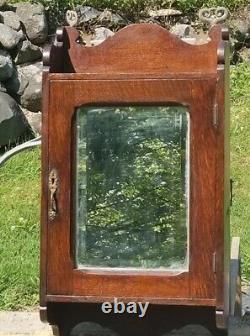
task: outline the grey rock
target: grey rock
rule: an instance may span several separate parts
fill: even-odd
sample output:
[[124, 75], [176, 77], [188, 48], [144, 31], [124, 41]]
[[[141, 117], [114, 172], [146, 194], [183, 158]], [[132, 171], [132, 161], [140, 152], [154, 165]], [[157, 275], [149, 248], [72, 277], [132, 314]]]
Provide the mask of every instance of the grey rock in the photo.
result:
[[40, 60], [42, 56], [42, 54], [41, 49], [37, 46], [32, 44], [30, 41], [26, 40], [22, 42], [21, 42], [18, 47], [18, 51], [17, 55], [15, 59], [15, 62], [18, 66], [19, 64], [28, 63], [34, 61]]
[[48, 34], [48, 26], [45, 14], [45, 10], [43, 5], [39, 4], [21, 3], [16, 5], [16, 13], [19, 17], [22, 23], [24, 24], [27, 36], [32, 43], [37, 44], [41, 44], [45, 42], [47, 38]]
[[242, 284], [242, 301], [243, 311], [249, 318], [249, 329], [250, 327], [250, 283], [245, 283], [247, 284]]
[[26, 36], [22, 29], [21, 28], [18, 32], [17, 30], [17, 33], [20, 37], [20, 41], [24, 41], [26, 38]]
[[13, 63], [11, 57], [8, 53], [7, 51], [3, 50], [0, 49], [0, 81], [4, 81], [8, 79], [12, 76], [14, 70], [13, 65]]
[[6, 12], [1, 12], [0, 15], [2, 23], [17, 31], [19, 31], [21, 28], [21, 24], [20, 19], [17, 14], [12, 11], [4, 11]]
[[110, 28], [115, 27], [117, 27], [116, 28], [125, 26], [127, 23], [119, 14], [115, 13], [112, 12], [106, 9], [101, 14], [98, 19], [98, 23], [100, 23], [100, 24]]
[[231, 37], [230, 39], [230, 43], [232, 52], [237, 52], [242, 49], [242, 43], [238, 41], [235, 37]]
[[91, 41], [91, 45], [94, 46], [98, 45], [108, 38], [109, 37], [113, 36], [115, 34], [110, 29], [103, 27], [97, 27], [99, 28], [95, 28], [94, 38]]
[[230, 317], [229, 321], [230, 329], [229, 328], [230, 332], [229, 335], [232, 336], [249, 336], [250, 334], [250, 315], [246, 314], [241, 317]]
[[101, 12], [92, 7], [88, 6], [84, 6], [78, 5], [80, 6], [76, 6], [76, 11], [78, 18], [78, 24], [86, 23], [91, 21], [97, 19], [101, 13]]
[[38, 112], [41, 111], [42, 88], [41, 83], [36, 82], [35, 80], [31, 80], [28, 85], [23, 94], [21, 97], [21, 104], [22, 106], [30, 111], [34, 112]]
[[0, 146], [3, 146], [13, 142], [19, 137], [27, 130], [28, 124], [23, 114], [21, 109], [14, 99], [7, 94], [0, 91]]
[[233, 30], [233, 36], [239, 41], [244, 43], [245, 42], [250, 39], [250, 14], [248, 17], [244, 17], [233, 19], [230, 24]]
[[0, 24], [0, 42], [3, 47], [8, 50], [15, 48], [22, 38], [23, 36], [23, 34], [19, 32], [17, 32], [11, 28], [1, 23]]
[[240, 59], [245, 62], [249, 62], [250, 64], [250, 48], [243, 48], [239, 53]]
[[23, 112], [29, 124], [29, 125], [33, 132], [36, 136], [41, 135], [42, 125], [42, 116], [41, 112], [36, 112], [36, 113], [29, 111], [25, 109], [23, 109]]
[[248, 4], [248, 5], [244, 7], [244, 11], [242, 12], [244, 12], [244, 16], [249, 19], [250, 19], [250, 4]]
[[4, 83], [0, 82], [0, 92], [5, 92], [6, 94], [7, 90], [5, 86]]
[[5, 82], [5, 86], [9, 94], [15, 96], [13, 97], [20, 96], [23, 94], [29, 83], [28, 79], [20, 72], [15, 68], [13, 74], [11, 78]]
[[188, 16], [182, 16], [184, 17], [180, 17], [179, 21], [178, 19], [179, 23], [186, 24], [190, 24], [191, 22], [191, 18]]
[[0, 0], [0, 8], [4, 7], [7, 3], [7, 0]]
[[190, 25], [186, 24], [177, 24], [173, 26], [170, 31], [174, 34], [178, 36], [179, 38], [183, 38], [192, 37], [194, 36], [194, 30]]
[[41, 107], [42, 87], [42, 68], [43, 70], [42, 62], [37, 62], [37, 63], [26, 65], [21, 66], [17, 66], [18, 72], [24, 76], [28, 81], [28, 85], [25, 90], [22, 96], [21, 97], [21, 105], [25, 108], [32, 112], [36, 112], [41, 111]]
[[17, 66], [18, 72], [19, 72], [24, 75], [24, 77], [28, 79], [28, 81], [33, 80], [40, 83], [42, 82], [42, 74], [43, 66], [42, 62], [38, 62], [31, 64], [19, 65]]
[[150, 10], [149, 10], [148, 14], [150, 15], [148, 16], [155, 17], [159, 17], [164, 16], [162, 17], [169, 16], [178, 16], [182, 15], [182, 12], [181, 11], [169, 8], [169, 9]]

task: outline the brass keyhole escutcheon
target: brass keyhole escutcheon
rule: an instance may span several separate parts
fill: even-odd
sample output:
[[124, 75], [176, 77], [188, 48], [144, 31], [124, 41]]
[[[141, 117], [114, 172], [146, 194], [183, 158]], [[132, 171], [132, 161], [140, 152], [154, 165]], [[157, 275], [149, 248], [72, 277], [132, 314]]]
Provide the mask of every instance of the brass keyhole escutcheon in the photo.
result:
[[49, 220], [52, 221], [54, 220], [58, 212], [57, 200], [56, 196], [58, 189], [58, 175], [56, 170], [54, 169], [50, 171], [49, 178], [49, 183], [50, 200], [49, 211], [48, 216], [49, 214]]

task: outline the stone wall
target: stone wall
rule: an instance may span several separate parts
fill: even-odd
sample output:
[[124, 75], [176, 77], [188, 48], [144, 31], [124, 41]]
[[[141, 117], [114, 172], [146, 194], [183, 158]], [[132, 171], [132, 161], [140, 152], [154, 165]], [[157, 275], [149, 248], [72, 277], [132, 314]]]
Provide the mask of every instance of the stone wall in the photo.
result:
[[14, 5], [8, 5], [6, 1], [0, 0], [0, 146], [4, 146], [14, 142], [31, 127], [35, 133], [40, 131], [41, 112], [41, 93], [42, 65], [41, 61], [42, 55], [42, 44], [47, 41], [48, 31], [48, 27], [44, 9], [42, 5], [38, 4], [22, 3]]
[[[10, 4], [5, 0], [0, 0], [0, 148], [16, 142], [21, 135], [31, 128], [35, 134], [41, 131], [41, 116], [42, 48], [48, 39], [48, 26], [44, 7], [40, 4], [21, 3], [17, 4]], [[99, 44], [108, 37], [113, 35], [115, 31], [133, 22], [119, 14], [106, 10], [102, 11], [86, 6], [77, 6], [76, 10], [65, 13], [65, 22], [80, 29], [83, 44], [91, 46]], [[204, 38], [203, 25], [198, 21], [186, 16], [179, 11], [171, 9], [152, 10], [142, 16], [137, 22], [153, 22], [164, 26], [183, 39], [188, 39], [189, 43], [196, 43]], [[250, 5], [235, 14], [227, 21], [231, 28], [233, 61], [245, 60], [249, 62], [250, 58]]]

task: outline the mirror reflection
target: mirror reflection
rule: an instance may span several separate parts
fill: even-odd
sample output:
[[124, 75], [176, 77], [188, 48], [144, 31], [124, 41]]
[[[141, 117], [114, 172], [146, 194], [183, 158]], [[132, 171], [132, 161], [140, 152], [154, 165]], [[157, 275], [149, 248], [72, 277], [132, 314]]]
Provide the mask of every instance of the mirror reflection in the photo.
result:
[[97, 267], [184, 270], [188, 268], [188, 209], [189, 171], [189, 120], [187, 110], [184, 106], [134, 106], [132, 107], [97, 107], [79, 108], [76, 113], [77, 168], [76, 175], [76, 221], [75, 248], [76, 264], [78, 268]]

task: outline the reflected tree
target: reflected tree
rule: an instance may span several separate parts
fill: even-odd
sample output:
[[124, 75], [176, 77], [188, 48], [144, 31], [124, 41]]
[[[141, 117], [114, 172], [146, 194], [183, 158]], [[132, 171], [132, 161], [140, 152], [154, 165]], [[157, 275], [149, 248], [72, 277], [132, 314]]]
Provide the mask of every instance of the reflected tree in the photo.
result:
[[187, 187], [186, 149], [187, 135], [187, 113], [184, 107], [121, 107], [119, 108], [103, 108], [81, 109], [78, 113], [78, 202], [77, 259], [79, 264], [86, 265], [109, 267], [170, 268], [179, 268], [184, 266], [187, 252], [187, 197], [186, 193]]

